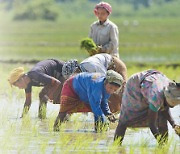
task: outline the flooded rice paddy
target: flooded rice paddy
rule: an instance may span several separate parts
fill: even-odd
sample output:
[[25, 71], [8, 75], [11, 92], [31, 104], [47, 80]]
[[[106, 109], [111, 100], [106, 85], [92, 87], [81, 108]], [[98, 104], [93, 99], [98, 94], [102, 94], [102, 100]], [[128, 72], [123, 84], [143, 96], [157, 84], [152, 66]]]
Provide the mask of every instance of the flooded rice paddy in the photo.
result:
[[[103, 153], [105, 152], [110, 153], [114, 152], [119, 153], [152, 153], [157, 152], [158, 147], [156, 141], [151, 133], [149, 129], [145, 128], [141, 129], [128, 129], [126, 133], [124, 141], [122, 147], [119, 147], [113, 144], [113, 139], [115, 130], [117, 123], [110, 125], [110, 129], [106, 132], [100, 133], [94, 133], [93, 116], [91, 113], [85, 114], [75, 114], [70, 117], [69, 121], [62, 126], [60, 132], [53, 132], [53, 124], [59, 110], [59, 105], [48, 103], [47, 110], [47, 119], [41, 120], [37, 118], [38, 112], [38, 100], [33, 102], [27, 117], [21, 118], [20, 119], [23, 107], [23, 103], [19, 103], [17, 99], [12, 98], [13, 102], [7, 102], [7, 99], [1, 99], [0, 120], [1, 120], [0, 129], [0, 153], [68, 153], [72, 152], [83, 153]], [[179, 138], [175, 133], [173, 129], [169, 125], [169, 131], [170, 137], [169, 144], [164, 151], [167, 153], [180, 153], [180, 142]], [[180, 105], [171, 110], [172, 115], [177, 123], [180, 123]]]
[[[140, 153], [151, 153], [164, 154], [169, 153], [176, 154], [180, 154], [180, 138], [175, 133], [171, 126], [169, 124], [169, 142], [165, 147], [159, 148], [153, 136], [148, 128], [138, 129], [128, 129], [121, 147], [115, 145], [113, 141], [115, 129], [118, 123], [110, 123], [110, 128], [107, 132], [99, 133], [94, 133], [94, 127], [93, 116], [91, 113], [87, 114], [73, 114], [70, 118], [68, 122], [62, 125], [60, 132], [53, 132], [53, 125], [56, 117], [59, 111], [59, 105], [48, 103], [47, 110], [47, 118], [43, 120], [38, 119], [38, 94], [41, 88], [33, 88], [33, 101], [28, 116], [21, 118], [24, 102], [24, 91], [17, 88], [11, 88], [7, 81], [8, 74], [11, 69], [17, 66], [17, 64], [13, 65], [3, 64], [0, 68], [1, 77], [0, 82], [0, 153], [4, 154], [8, 153], [21, 153], [25, 154], [48, 153], [85, 153], [129, 153], [133, 154]], [[175, 69], [170, 68], [160, 67], [158, 70], [162, 71], [171, 78], [179, 81], [179, 67]], [[180, 123], [180, 105], [171, 109], [172, 115], [178, 125]], [[147, 68], [137, 68], [133, 67], [128, 69], [129, 75], [141, 70], [145, 70]], [[33, 66], [26, 65], [27, 70]], [[176, 74], [170, 73], [176, 71]]]

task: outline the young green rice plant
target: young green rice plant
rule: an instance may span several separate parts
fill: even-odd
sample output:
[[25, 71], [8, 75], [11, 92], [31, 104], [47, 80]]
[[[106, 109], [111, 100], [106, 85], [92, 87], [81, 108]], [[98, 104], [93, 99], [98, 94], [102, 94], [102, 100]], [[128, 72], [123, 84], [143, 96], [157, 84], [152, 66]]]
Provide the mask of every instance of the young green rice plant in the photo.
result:
[[71, 139], [72, 139], [71, 135], [67, 134], [69, 133], [64, 133], [61, 131], [59, 132], [58, 133], [58, 134], [56, 133], [53, 135], [57, 135], [58, 138], [55, 140], [54, 150], [52, 151], [57, 151], [55, 150], [59, 149], [62, 151], [67, 150], [70, 148], [67, 149], [68, 146], [69, 148], [70, 142], [71, 144]]
[[46, 153], [46, 151], [48, 144], [48, 138], [42, 138], [40, 147], [40, 151], [43, 153]]
[[161, 146], [157, 145], [152, 151], [155, 153], [160, 154], [166, 154], [170, 153], [171, 150], [169, 144], [170, 143], [162, 145]]
[[54, 131], [53, 129], [55, 129], [53, 127], [55, 119], [57, 115], [57, 113], [54, 112], [50, 113], [50, 114], [47, 120], [48, 122], [48, 130], [52, 135]]
[[132, 154], [136, 153], [135, 152], [135, 150], [133, 146], [130, 146], [129, 152], [127, 153]]
[[142, 136], [142, 140], [141, 138], [140, 143], [138, 151], [140, 151], [140, 153], [145, 154], [149, 152], [147, 151], [149, 142], [150, 142], [149, 139], [143, 138]]
[[86, 149], [87, 147], [88, 149], [89, 143], [89, 138], [88, 140], [89, 135], [87, 138], [87, 135], [83, 134], [76, 134], [78, 135], [74, 136], [75, 140], [73, 140], [72, 145], [74, 145], [70, 148], [73, 148], [70, 150], [75, 151], [81, 151]]
[[177, 149], [179, 149], [179, 146], [177, 144], [179, 143], [175, 143], [173, 147], [172, 148], [172, 153], [176, 153]]
[[22, 131], [23, 130], [27, 130], [31, 131], [32, 129], [33, 124], [31, 120], [31, 118], [28, 112], [27, 114], [23, 116], [21, 126]]
[[6, 123], [6, 131], [3, 132], [3, 134], [1, 134], [1, 139], [2, 137], [0, 146], [1, 148], [0, 149], [1, 149], [6, 153], [9, 149], [13, 143], [13, 139], [12, 138], [14, 134], [16, 129], [15, 130], [16, 126], [15, 128], [15, 123], [11, 123], [10, 122]]
[[82, 39], [80, 44], [80, 48], [83, 49], [87, 50], [90, 55], [91, 56], [98, 53], [98, 48], [94, 42], [91, 38], [86, 38]]
[[[33, 137], [38, 135], [37, 134], [38, 133], [33, 131], [35, 130], [33, 128], [32, 133], [28, 132], [30, 131], [24, 130], [21, 129], [18, 134], [18, 135], [22, 137], [17, 137], [17, 140], [16, 141], [18, 145], [17, 150], [18, 153], [24, 153], [29, 151], [29, 148], [31, 144], [33, 141]], [[37, 135], [33, 135], [35, 134], [36, 134]], [[32, 127], [34, 127], [33, 125]], [[31, 148], [30, 150], [32, 150]]]
[[109, 146], [107, 147], [109, 152], [116, 153], [126, 153], [126, 151], [125, 147], [121, 146], [120, 147], [118, 143], [120, 142], [117, 140], [116, 141], [111, 143], [112, 144], [107, 145]]

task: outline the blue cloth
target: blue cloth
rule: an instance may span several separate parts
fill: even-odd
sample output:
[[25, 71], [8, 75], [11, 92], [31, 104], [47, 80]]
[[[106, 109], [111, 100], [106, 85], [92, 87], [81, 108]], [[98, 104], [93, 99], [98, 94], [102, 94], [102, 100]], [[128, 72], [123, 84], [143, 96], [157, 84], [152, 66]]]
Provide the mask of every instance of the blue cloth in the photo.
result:
[[81, 73], [75, 76], [73, 80], [73, 88], [77, 95], [79, 96], [80, 100], [90, 105], [91, 109], [94, 114], [95, 121], [99, 121], [104, 122], [107, 120], [105, 116], [111, 113], [110, 108], [109, 110], [108, 100], [110, 96], [106, 91], [104, 83], [105, 78], [106, 77], [99, 73], [91, 73], [83, 72], [85, 73]]

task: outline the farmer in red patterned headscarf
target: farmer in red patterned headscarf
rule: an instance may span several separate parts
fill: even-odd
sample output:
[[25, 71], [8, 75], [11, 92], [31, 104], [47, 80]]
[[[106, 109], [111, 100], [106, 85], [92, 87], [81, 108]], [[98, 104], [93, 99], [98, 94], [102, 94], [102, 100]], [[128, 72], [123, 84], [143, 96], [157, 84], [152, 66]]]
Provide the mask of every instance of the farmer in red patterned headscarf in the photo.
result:
[[95, 21], [91, 26], [89, 37], [92, 38], [95, 43], [99, 48], [99, 52], [102, 53], [107, 53], [117, 57], [119, 57], [119, 53], [118, 49], [119, 45], [119, 34], [118, 27], [112, 22], [108, 19], [112, 11], [112, 9], [111, 5], [105, 2], [101, 2], [97, 4], [94, 9], [94, 12], [98, 19], [98, 21]]

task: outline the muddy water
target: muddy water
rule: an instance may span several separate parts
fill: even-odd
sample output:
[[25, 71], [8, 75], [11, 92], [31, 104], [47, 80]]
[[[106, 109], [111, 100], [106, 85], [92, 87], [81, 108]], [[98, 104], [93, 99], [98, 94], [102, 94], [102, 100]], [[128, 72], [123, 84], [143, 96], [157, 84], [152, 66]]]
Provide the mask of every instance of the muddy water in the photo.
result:
[[[0, 148], [0, 153], [55, 153], [78, 152], [110, 152], [129, 153], [133, 149], [138, 151], [144, 147], [148, 148], [153, 154], [153, 148], [157, 147], [156, 141], [149, 130], [148, 128], [140, 129], [128, 129], [125, 136], [122, 147], [118, 149], [113, 147], [113, 139], [115, 130], [117, 123], [110, 126], [110, 130], [104, 133], [94, 133], [93, 119], [93, 115], [91, 113], [87, 115], [83, 114], [74, 114], [66, 124], [62, 128], [61, 132], [53, 132], [52, 129], [53, 123], [58, 113], [59, 109], [59, 105], [54, 105], [48, 102], [47, 111], [47, 119], [43, 120], [39, 120], [37, 117], [38, 113], [38, 101], [33, 102], [29, 112], [29, 117], [25, 120], [20, 118], [23, 107], [23, 103], [19, 103], [15, 98], [12, 103], [7, 103], [6, 99], [0, 101], [0, 118], [1, 122], [0, 127], [0, 139], [1, 143]], [[170, 138], [175, 146], [170, 149], [175, 153], [180, 153], [180, 146], [179, 137], [175, 133], [173, 129], [169, 125], [169, 130]], [[180, 106], [178, 106], [172, 109], [171, 108], [172, 115], [177, 123], [180, 124]]]

